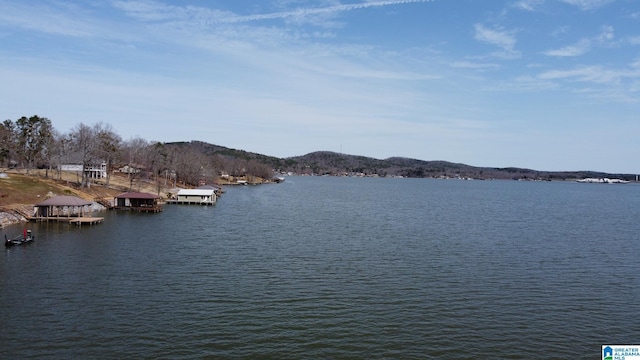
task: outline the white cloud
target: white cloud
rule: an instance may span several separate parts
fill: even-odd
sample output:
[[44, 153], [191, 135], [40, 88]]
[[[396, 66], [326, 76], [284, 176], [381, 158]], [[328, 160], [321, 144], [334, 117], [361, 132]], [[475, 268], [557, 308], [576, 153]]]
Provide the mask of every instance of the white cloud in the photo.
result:
[[114, 7], [124, 11], [130, 16], [145, 21], [155, 21], [171, 19], [177, 17], [182, 12], [179, 7], [175, 7], [166, 5], [153, 1], [140, 0], [138, 1], [114, 1], [112, 4]]
[[632, 63], [630, 69], [616, 70], [608, 69], [601, 66], [583, 66], [568, 70], [553, 70], [542, 73], [538, 77], [544, 80], [571, 80], [601, 84], [617, 85], [626, 80], [636, 79], [640, 78], [640, 69], [634, 68]]
[[84, 16], [80, 10], [70, 5], [66, 5], [57, 7], [45, 5], [38, 5], [27, 2], [16, 2], [10, 4], [4, 3], [0, 12], [0, 21], [6, 26], [8, 25], [21, 28], [45, 33], [76, 37], [86, 37], [91, 35], [95, 31], [95, 27], [88, 22], [83, 20]]
[[514, 50], [516, 39], [512, 32], [501, 30], [496, 30], [487, 28], [481, 24], [475, 24], [475, 33], [474, 37], [475, 39], [501, 48], [504, 51], [492, 53], [495, 56], [505, 58], [511, 58], [518, 57], [519, 53]]
[[505, 49], [513, 49], [516, 42], [515, 37], [505, 31], [502, 31], [489, 29], [480, 24], [475, 24], [475, 39], [492, 44], [493, 45], [501, 47]]
[[215, 11], [191, 6], [187, 7], [181, 7], [164, 5], [157, 2], [147, 0], [115, 1], [113, 5], [127, 12], [128, 15], [145, 21], [155, 21], [171, 19], [175, 17], [192, 16], [197, 13], [206, 21], [213, 24], [228, 23], [237, 23], [268, 20], [279, 19], [296, 19], [298, 22], [305, 18], [316, 15], [325, 15], [374, 7], [378, 7], [407, 4], [412, 3], [422, 3], [434, 1], [435, 0], [395, 0], [373, 1], [361, 3], [345, 4], [323, 7], [314, 7], [300, 8], [288, 11], [249, 15], [240, 16], [229, 12]]
[[548, 56], [561, 57], [574, 57], [582, 55], [591, 50], [592, 45], [596, 44], [602, 46], [616, 46], [613, 26], [607, 25], [601, 28], [600, 34], [590, 39], [585, 38], [580, 40], [577, 44], [567, 46], [557, 49], [548, 50], [542, 53]]
[[563, 57], [573, 57], [582, 55], [588, 51], [591, 46], [591, 42], [587, 39], [582, 39], [581, 41], [574, 45], [567, 46], [559, 49], [549, 50], [543, 53], [548, 56]]
[[453, 62], [450, 66], [456, 68], [476, 69], [477, 70], [491, 70], [498, 69], [500, 65], [493, 63], [482, 63], [463, 61], [455, 61], [457, 62]]
[[535, 11], [536, 8], [540, 5], [544, 3], [544, 0], [520, 0], [514, 4], [514, 7], [524, 10], [529, 11]]
[[580, 81], [585, 81], [603, 83], [609, 82], [613, 79], [611, 75], [607, 76], [603, 75], [606, 73], [604, 69], [598, 66], [590, 66], [588, 67], [582, 67], [569, 70], [553, 70], [545, 72], [539, 75], [538, 78], [545, 80], [553, 80], [572, 79]]
[[614, 30], [613, 26], [607, 25], [608, 26], [603, 26], [602, 29], [601, 33], [597, 36], [597, 40], [602, 43], [608, 43], [614, 40]]
[[576, 6], [583, 10], [588, 10], [595, 9], [608, 4], [614, 1], [615, 0], [560, 0], [568, 4]]

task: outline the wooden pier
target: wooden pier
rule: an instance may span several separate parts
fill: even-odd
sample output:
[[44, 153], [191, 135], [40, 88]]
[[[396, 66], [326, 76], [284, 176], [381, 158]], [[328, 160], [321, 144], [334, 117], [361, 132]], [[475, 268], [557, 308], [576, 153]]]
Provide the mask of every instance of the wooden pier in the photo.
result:
[[52, 221], [57, 222], [67, 222], [70, 224], [75, 224], [79, 226], [84, 224], [88, 225], [92, 225], [104, 222], [104, 217], [30, 217], [26, 220], [37, 222], [48, 222]]
[[171, 204], [192, 205], [198, 205], [211, 206], [216, 205], [216, 201], [211, 201], [191, 200], [183, 200], [169, 199], [165, 201], [167, 204]]
[[100, 217], [78, 217], [80, 218], [75, 218], [70, 220], [69, 223], [72, 224], [76, 224], [79, 226], [84, 224], [91, 225], [92, 225], [104, 222], [104, 218]]
[[137, 207], [131, 206], [114, 206], [110, 208], [114, 210], [125, 211], [132, 211], [148, 213], [156, 213], [161, 212], [163, 211], [163, 207], [158, 205], [154, 206], [135, 206]]

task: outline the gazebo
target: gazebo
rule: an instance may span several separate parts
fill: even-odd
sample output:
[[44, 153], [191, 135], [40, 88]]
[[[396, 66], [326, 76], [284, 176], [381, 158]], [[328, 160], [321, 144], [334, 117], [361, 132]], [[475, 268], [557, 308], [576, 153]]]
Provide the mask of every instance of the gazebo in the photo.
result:
[[63, 217], [67, 218], [70, 217], [82, 217], [86, 215], [85, 206], [92, 206], [92, 202], [73, 196], [56, 196], [35, 204], [36, 209], [35, 213], [35, 217], [40, 218]]

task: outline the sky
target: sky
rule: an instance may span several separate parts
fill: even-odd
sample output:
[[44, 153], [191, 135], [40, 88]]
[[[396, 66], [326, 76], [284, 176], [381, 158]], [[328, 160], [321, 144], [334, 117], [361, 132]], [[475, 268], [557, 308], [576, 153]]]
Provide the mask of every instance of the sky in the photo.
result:
[[141, 0], [31, 1], [0, 0], [0, 120], [36, 115], [49, 118], [58, 132], [67, 133], [78, 125], [108, 124], [125, 140], [136, 138], [165, 142], [196, 140], [277, 157], [292, 157], [316, 151], [331, 151], [380, 159], [397, 156], [426, 160], [441, 160], [487, 167], [520, 167], [546, 171], [596, 171], [640, 174], [640, 2], [636, 0]]

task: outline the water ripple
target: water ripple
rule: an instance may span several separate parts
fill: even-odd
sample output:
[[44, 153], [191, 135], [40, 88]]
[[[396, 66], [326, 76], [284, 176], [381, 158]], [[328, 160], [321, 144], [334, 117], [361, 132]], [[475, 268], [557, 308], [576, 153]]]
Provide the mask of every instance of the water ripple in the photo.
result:
[[95, 227], [71, 228], [56, 224], [34, 224], [38, 240], [31, 248], [6, 250], [0, 261], [0, 318], [3, 324], [0, 345], [6, 358], [263, 358], [286, 359], [313, 358], [415, 358], [500, 359], [596, 357], [602, 343], [636, 343], [640, 313], [633, 310], [640, 297], [639, 257], [633, 246], [637, 238], [639, 186], [602, 187], [563, 183], [474, 182], [397, 179], [293, 178], [275, 186], [230, 188], [216, 207], [170, 206], [160, 215], [107, 213], [105, 223]]

